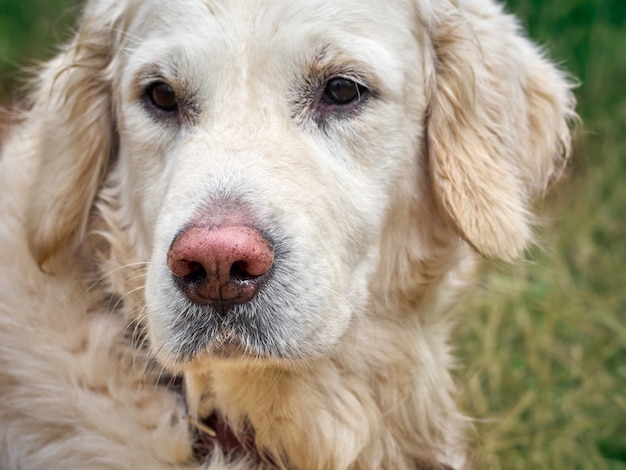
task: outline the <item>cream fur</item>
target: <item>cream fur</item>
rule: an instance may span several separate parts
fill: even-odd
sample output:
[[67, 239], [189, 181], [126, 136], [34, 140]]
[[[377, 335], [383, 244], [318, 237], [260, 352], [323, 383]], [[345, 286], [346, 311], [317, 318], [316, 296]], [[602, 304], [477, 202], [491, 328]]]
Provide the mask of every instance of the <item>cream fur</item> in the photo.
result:
[[[190, 431], [200, 418], [217, 409], [235, 430], [251, 424], [258, 448], [278, 466], [304, 469], [467, 468], [467, 419], [454, 407], [449, 336], [453, 321], [446, 313], [470, 278], [478, 254], [507, 261], [518, 257], [532, 240], [531, 202], [561, 171], [568, 153], [574, 102], [566, 78], [523, 36], [515, 20], [490, 0], [294, 1], [146, 0], [90, 0], [74, 40], [43, 68], [33, 89], [30, 109], [4, 145], [0, 167], [0, 465], [6, 469], [91, 468], [147, 469], [267, 467], [249, 457], [214, 454], [205, 462], [192, 461]], [[198, 214], [207, 217], [239, 210], [285, 244], [285, 255], [276, 259], [276, 284], [270, 285], [258, 311], [260, 345], [245, 339], [248, 356], [223, 360], [211, 353], [219, 338], [189, 359], [179, 352], [198, 339], [180, 317], [187, 305], [172, 282], [164, 258], [175, 235]], [[318, 84], [335, 76], [348, 76], [371, 90], [358, 106], [346, 111], [334, 109], [319, 117]], [[167, 81], [176, 91], [186, 115], [163, 117], [145, 103], [144, 90], [155, 79]], [[188, 412], [182, 399], [156, 382], [165, 371], [185, 375]]]

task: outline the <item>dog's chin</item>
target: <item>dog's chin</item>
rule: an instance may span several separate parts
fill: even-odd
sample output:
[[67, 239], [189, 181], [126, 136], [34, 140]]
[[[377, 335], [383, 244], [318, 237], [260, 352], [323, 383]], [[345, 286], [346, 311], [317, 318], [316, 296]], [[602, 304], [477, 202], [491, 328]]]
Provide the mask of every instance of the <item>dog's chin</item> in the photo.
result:
[[183, 373], [193, 371], [202, 372], [214, 365], [219, 363], [232, 365], [239, 364], [243, 365], [252, 363], [256, 364], [281, 362], [285, 360], [277, 356], [273, 356], [265, 351], [254, 350], [246, 346], [244, 342], [240, 339], [231, 336], [226, 339], [218, 338], [210, 342], [203, 348], [192, 354], [172, 354], [155, 351], [155, 355], [158, 362], [168, 370], [175, 373]]
[[183, 371], [192, 368], [196, 368], [200, 364], [204, 365], [225, 361], [232, 363], [263, 362], [275, 362], [289, 359], [287, 355], [261, 347], [254, 347], [245, 338], [235, 334], [227, 327], [202, 344], [196, 344], [184, 351], [167, 352], [158, 346], [154, 348], [158, 359], [162, 364], [171, 369]]
[[208, 370], [215, 366], [232, 368], [266, 367], [291, 368], [316, 356], [317, 355], [296, 355], [280, 354], [259, 348], [254, 348], [246, 344], [243, 339], [230, 335], [226, 335], [217, 337], [207, 344], [205, 348], [190, 356], [159, 356], [158, 361], [170, 371], [176, 373], [186, 373], [190, 372], [204, 374]]
[[243, 339], [229, 331], [221, 331], [214, 339], [210, 341], [206, 348], [198, 353], [194, 359], [200, 357], [212, 360], [222, 360], [241, 361], [270, 359], [274, 358], [268, 352], [248, 346]]

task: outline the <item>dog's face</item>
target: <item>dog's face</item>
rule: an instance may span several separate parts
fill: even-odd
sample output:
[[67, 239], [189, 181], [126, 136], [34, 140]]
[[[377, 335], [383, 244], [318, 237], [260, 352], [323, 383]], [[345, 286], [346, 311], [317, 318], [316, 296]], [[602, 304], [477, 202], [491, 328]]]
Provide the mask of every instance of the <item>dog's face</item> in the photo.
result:
[[197, 0], [174, 5], [162, 2], [143, 2], [129, 30], [117, 86], [117, 121], [121, 131], [120, 162], [129, 181], [130, 199], [151, 238], [152, 250], [146, 292], [151, 343], [165, 362], [188, 361], [204, 351], [221, 356], [242, 355], [296, 359], [324, 353], [339, 340], [368, 298], [367, 285], [378, 256], [379, 237], [392, 190], [401, 178], [416, 178], [426, 95], [421, 47], [405, 18], [410, 12], [378, 2], [345, 1], [337, 12], [335, 2], [268, 2], [251, 10], [249, 1], [208, 2]]
[[[462, 12], [456, 2], [332, 0], [301, 1], [189, 0], [175, 2], [91, 0], [74, 42], [44, 72], [42, 90], [50, 89], [54, 97], [36, 104], [42, 122], [41, 163], [26, 219], [30, 249], [41, 264], [81, 245], [95, 220], [113, 246], [122, 239], [134, 248], [119, 263], [148, 262], [145, 296], [148, 328], [154, 351], [165, 364], [183, 366], [202, 356], [265, 358], [293, 360], [321, 355], [331, 350], [363, 313], [373, 289], [396, 282], [394, 288], [407, 299], [426, 278], [433, 285], [451, 269], [461, 240], [489, 257], [511, 259], [522, 251], [530, 239], [529, 203], [558, 169], [568, 145], [572, 101], [565, 79], [520, 36], [515, 23], [489, 0], [470, 0]], [[392, 292], [380, 304], [393, 309]], [[126, 296], [130, 288], [121, 284], [119, 295]], [[425, 266], [438, 266], [438, 273], [426, 272]], [[367, 315], [391, 314], [368, 310]]]

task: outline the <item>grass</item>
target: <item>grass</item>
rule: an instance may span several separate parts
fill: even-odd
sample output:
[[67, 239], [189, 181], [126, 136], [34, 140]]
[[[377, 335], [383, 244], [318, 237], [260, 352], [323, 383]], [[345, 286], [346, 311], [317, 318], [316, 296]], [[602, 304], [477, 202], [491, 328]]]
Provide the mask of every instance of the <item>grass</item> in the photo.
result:
[[0, 103], [6, 104], [10, 98], [15, 96], [16, 86], [21, 85], [28, 75], [22, 72], [24, 67], [34, 65], [36, 60], [43, 60], [51, 56], [60, 43], [67, 40], [75, 17], [79, 10], [80, 0], [49, 0], [45, 1], [29, 0], [0, 0]]
[[[541, 231], [542, 244], [528, 255], [527, 261], [513, 266], [488, 266], [488, 274], [459, 312], [460, 323], [456, 333], [461, 406], [476, 419], [476, 467], [490, 469], [626, 469], [626, 183], [626, 52], [626, 3], [622, 0], [507, 0], [508, 9], [518, 14], [534, 39], [543, 44], [582, 82], [577, 92], [580, 114], [584, 123], [576, 144], [569, 177], [540, 205], [548, 226]], [[76, 0], [59, 0], [37, 3], [33, 0], [0, 0], [5, 15], [0, 17], [0, 96], [6, 97], [15, 84], [17, 64], [29, 64], [27, 57], [47, 58], [53, 50], [51, 46], [67, 35]]]

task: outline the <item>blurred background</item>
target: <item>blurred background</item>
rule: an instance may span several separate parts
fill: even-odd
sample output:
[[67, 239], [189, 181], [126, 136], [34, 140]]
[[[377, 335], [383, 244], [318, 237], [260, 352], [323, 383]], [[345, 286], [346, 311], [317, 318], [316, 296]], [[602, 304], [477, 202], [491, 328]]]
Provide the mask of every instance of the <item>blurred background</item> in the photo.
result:
[[[538, 208], [546, 224], [540, 231], [541, 247], [531, 250], [526, 261], [512, 266], [488, 265], [485, 278], [458, 310], [459, 325], [456, 332], [460, 405], [477, 420], [474, 441], [476, 469], [626, 469], [626, 0], [506, 0], [507, 9], [517, 15], [533, 39], [544, 45], [551, 55], [580, 83], [576, 93], [582, 122], [567, 180], [556, 187]], [[68, 39], [80, 8], [78, 0], [0, 0], [0, 104], [6, 106], [18, 102], [31, 68], [54, 53], [56, 45]]]

